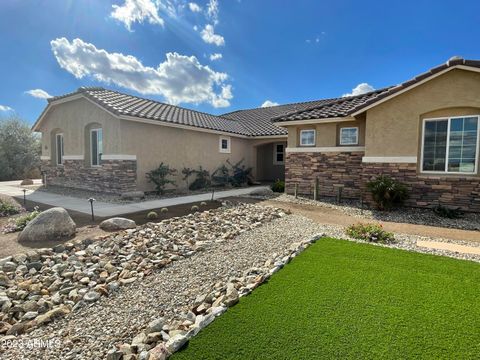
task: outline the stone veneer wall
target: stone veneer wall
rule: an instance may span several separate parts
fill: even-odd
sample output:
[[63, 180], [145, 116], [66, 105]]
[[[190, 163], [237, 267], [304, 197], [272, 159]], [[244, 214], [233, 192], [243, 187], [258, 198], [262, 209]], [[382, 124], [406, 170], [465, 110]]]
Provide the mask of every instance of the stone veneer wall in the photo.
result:
[[[417, 164], [382, 163], [363, 163], [363, 184], [375, 178], [380, 174], [388, 175], [407, 185], [409, 192], [409, 198], [405, 205], [416, 207], [426, 207], [434, 205], [440, 205], [456, 207], [460, 207], [464, 210], [469, 211], [480, 212], [480, 177], [457, 176], [417, 175]], [[371, 202], [371, 196], [364, 185], [363, 191], [365, 195], [364, 199], [368, 202]]]
[[53, 166], [50, 161], [42, 161], [42, 169], [46, 174], [47, 186], [49, 184], [67, 187], [97, 191], [118, 194], [137, 190], [137, 164], [136, 160], [102, 160], [102, 165], [98, 167], [94, 167], [86, 166], [84, 160], [64, 160], [63, 166]]
[[480, 212], [480, 177], [456, 176], [437, 176], [417, 174], [417, 164], [391, 163], [362, 163], [363, 152], [319, 153], [307, 152], [303, 153], [287, 153], [285, 169], [286, 173], [286, 190], [287, 194], [293, 194], [295, 185], [298, 184], [298, 194], [312, 196], [315, 178], [319, 178], [319, 196], [336, 196], [336, 186], [344, 185], [343, 198], [362, 198], [368, 204], [373, 205], [372, 197], [366, 187], [366, 183], [382, 174], [390, 176], [407, 185], [409, 192], [409, 198], [406, 203], [407, 206], [420, 207], [429, 207], [440, 204], [446, 206], [459, 207], [467, 211]]
[[292, 194], [296, 183], [298, 184], [298, 193], [311, 196], [313, 192], [315, 178], [318, 177], [319, 181], [319, 196], [335, 196], [337, 192], [336, 187], [343, 184], [342, 196], [346, 198], [356, 198], [360, 197], [362, 185], [362, 158], [365, 152], [330, 152], [320, 153], [316, 152], [288, 153], [287, 151], [285, 170], [285, 181], [287, 193]]

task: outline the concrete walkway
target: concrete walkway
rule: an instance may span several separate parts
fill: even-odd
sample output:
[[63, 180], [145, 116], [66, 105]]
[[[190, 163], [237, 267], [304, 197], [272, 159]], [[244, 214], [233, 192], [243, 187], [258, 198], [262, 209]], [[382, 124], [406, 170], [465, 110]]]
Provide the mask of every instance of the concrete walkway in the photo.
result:
[[[94, 204], [95, 215], [101, 217], [111, 217], [122, 214], [127, 214], [132, 213], [165, 207], [211, 200], [211, 192], [209, 193], [192, 195], [163, 199], [127, 204], [116, 204], [96, 201]], [[27, 200], [53, 206], [60, 206], [66, 209], [86, 214], [91, 214], [90, 204], [86, 199], [82, 199], [40, 191], [29, 191], [26, 196]], [[215, 200], [228, 197], [240, 196], [249, 194], [254, 190], [266, 188], [266, 186], [256, 186], [254, 187], [228, 190], [215, 192], [214, 197]], [[3, 194], [15, 197], [23, 197], [22, 187], [19, 186], [20, 181], [14, 181], [10, 182], [0, 182], [0, 194]]]
[[441, 242], [433, 241], [417, 241], [417, 246], [441, 250], [446, 250], [454, 252], [469, 254], [480, 255], [480, 247], [469, 246], [450, 243]]

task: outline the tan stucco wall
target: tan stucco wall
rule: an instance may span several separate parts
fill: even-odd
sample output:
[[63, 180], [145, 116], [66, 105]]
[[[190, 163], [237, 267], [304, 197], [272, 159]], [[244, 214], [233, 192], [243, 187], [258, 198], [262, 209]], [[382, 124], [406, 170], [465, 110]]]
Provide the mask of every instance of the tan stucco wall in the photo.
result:
[[64, 134], [64, 155], [83, 155], [85, 146], [85, 130], [86, 126], [92, 123], [97, 123], [101, 125], [107, 135], [116, 141], [109, 141], [104, 143], [104, 154], [121, 154], [122, 146], [122, 139], [121, 135], [120, 122], [111, 115], [98, 107], [87, 100], [82, 98], [53, 106], [48, 112], [39, 129], [42, 133], [42, 156], [51, 156], [51, 142], [50, 135], [52, 131], [57, 129]]
[[379, 105], [367, 111], [366, 136], [366, 156], [370, 157], [393, 156], [417, 156], [420, 161], [422, 119], [428, 117], [480, 114], [480, 74], [470, 71], [455, 69]]
[[364, 116], [360, 116], [359, 120], [351, 121], [334, 122], [314, 124], [308, 125], [288, 126], [288, 147], [300, 147], [300, 131], [306, 129], [316, 129], [316, 147], [331, 147], [340, 146], [340, 129], [344, 127], [359, 127], [359, 142], [358, 146], [363, 146], [365, 143], [365, 121]]

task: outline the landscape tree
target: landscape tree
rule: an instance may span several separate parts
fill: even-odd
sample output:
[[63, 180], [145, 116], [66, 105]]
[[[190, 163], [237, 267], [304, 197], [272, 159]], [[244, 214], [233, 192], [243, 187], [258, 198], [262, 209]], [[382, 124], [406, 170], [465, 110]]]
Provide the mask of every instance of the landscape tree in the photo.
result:
[[16, 115], [8, 117], [0, 118], [0, 181], [17, 180], [40, 175], [39, 172], [41, 147], [41, 143], [38, 135], [31, 131], [30, 125]]

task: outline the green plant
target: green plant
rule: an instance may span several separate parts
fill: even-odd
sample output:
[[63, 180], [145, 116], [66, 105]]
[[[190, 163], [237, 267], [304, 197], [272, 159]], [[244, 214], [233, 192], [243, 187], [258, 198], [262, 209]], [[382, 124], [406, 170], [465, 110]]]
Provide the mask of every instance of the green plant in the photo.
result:
[[285, 182], [281, 180], [277, 179], [271, 186], [271, 190], [274, 192], [283, 193], [285, 190]]
[[195, 175], [196, 173], [196, 178], [189, 187], [190, 190], [195, 190], [204, 189], [208, 188], [211, 184], [211, 179], [209, 171], [204, 169], [203, 169], [201, 165], [198, 170], [194, 170]]
[[15, 220], [15, 224], [16, 230], [14, 231], [20, 231], [24, 229], [29, 222], [38, 216], [41, 212], [38, 208], [39, 207], [35, 207], [33, 211], [17, 218]]
[[0, 217], [4, 217], [14, 215], [20, 213], [21, 209], [18, 205], [11, 200], [7, 199], [0, 198]]
[[213, 172], [211, 177], [214, 184], [218, 186], [225, 186], [230, 183], [230, 179], [231, 177], [230, 172], [226, 165], [224, 164], [219, 167]]
[[164, 207], [165, 208], [161, 208], [160, 211], [163, 215], [164, 214], [168, 213], [168, 208]]
[[252, 170], [252, 167], [247, 167], [243, 165], [244, 159], [241, 159], [240, 161], [234, 164], [230, 163], [229, 159], [228, 161], [227, 159], [227, 164], [231, 167], [232, 175], [229, 180], [230, 184], [235, 187], [237, 187], [248, 184], [249, 183]]
[[356, 223], [358, 224], [353, 224], [346, 228], [346, 234], [355, 239], [363, 240], [373, 242], [385, 243], [394, 241], [394, 237], [393, 233], [386, 232], [381, 224], [361, 223]]
[[207, 206], [207, 203], [206, 202], [202, 202], [201, 201], [200, 206]]
[[462, 218], [464, 214], [459, 207], [457, 208], [451, 208], [444, 206], [440, 205], [433, 207], [433, 212], [439, 216], [442, 217], [446, 218], [455, 219]]
[[154, 220], [158, 218], [158, 216], [157, 212], [153, 211], [150, 211], [147, 215], [147, 219], [152, 220]]
[[193, 205], [191, 208], [192, 212], [196, 212], [199, 211], [199, 207], [197, 205]]
[[167, 165], [162, 162], [156, 169], [152, 170], [145, 175], [150, 183], [154, 183], [157, 194], [164, 194], [165, 188], [168, 184], [175, 185], [175, 182], [168, 177], [176, 175], [176, 170], [171, 168]]
[[186, 184], [186, 188], [189, 189], [189, 179], [195, 172], [196, 171], [190, 168], [184, 167], [181, 172], [183, 176], [182, 179]]
[[367, 183], [367, 187], [372, 194], [373, 198], [376, 203], [379, 210], [390, 210], [396, 206], [401, 206], [408, 197], [408, 191], [405, 185], [388, 176], [382, 175], [377, 178]]

